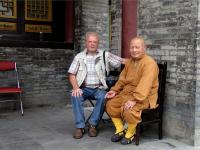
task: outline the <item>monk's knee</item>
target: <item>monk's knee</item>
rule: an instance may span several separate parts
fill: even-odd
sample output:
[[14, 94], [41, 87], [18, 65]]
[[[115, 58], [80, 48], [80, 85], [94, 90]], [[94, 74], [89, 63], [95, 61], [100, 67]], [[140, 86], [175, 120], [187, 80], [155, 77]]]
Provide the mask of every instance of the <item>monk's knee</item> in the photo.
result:
[[111, 107], [111, 103], [112, 102], [108, 101], [106, 103], [106, 111], [109, 115], [110, 109], [109, 108]]
[[110, 117], [117, 117], [117, 118], [122, 116], [119, 114], [121, 114], [121, 110], [120, 107], [118, 107], [115, 105], [114, 104], [112, 101], [108, 101], [106, 104], [106, 111]]
[[123, 117], [125, 121], [125, 122], [132, 123], [139, 123], [141, 120], [141, 115], [134, 111], [130, 110], [126, 110], [124, 111], [123, 112]]
[[130, 110], [124, 110], [122, 115], [124, 119], [126, 122], [130, 122], [131, 119], [132, 121], [132, 115]]

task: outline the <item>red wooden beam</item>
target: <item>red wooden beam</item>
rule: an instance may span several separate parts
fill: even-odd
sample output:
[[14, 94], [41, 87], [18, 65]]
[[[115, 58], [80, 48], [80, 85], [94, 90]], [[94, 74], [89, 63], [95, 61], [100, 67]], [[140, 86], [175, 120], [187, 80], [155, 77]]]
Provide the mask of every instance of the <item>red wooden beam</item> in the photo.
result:
[[130, 56], [129, 53], [129, 47], [130, 41], [133, 37], [137, 36], [137, 0], [122, 0], [122, 57], [124, 57], [126, 58]]
[[65, 41], [68, 43], [73, 43], [74, 41], [74, 10], [73, 6], [74, 8], [73, 0], [67, 0], [65, 6], [66, 4], [65, 15]]

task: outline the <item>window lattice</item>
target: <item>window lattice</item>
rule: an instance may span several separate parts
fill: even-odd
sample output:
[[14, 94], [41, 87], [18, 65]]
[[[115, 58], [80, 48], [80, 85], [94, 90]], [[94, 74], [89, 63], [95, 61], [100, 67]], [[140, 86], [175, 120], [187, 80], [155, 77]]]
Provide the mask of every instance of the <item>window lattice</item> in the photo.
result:
[[0, 0], [0, 17], [5, 18], [16, 18], [17, 14], [16, 16], [16, 8], [17, 10], [16, 6], [17, 8], [16, 4], [16, 0]]
[[52, 19], [52, 12], [51, 14], [52, 6], [52, 1], [50, 0], [26, 0], [25, 3], [25, 19], [28, 20], [45, 21], [51, 21]]

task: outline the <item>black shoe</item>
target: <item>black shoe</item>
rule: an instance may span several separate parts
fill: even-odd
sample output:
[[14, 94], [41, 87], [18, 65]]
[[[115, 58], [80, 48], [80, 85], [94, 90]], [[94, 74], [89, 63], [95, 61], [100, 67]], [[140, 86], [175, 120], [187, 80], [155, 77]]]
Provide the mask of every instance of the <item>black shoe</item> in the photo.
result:
[[134, 140], [134, 136], [135, 138], [134, 134], [133, 136], [129, 138], [123, 137], [120, 142], [122, 145], [126, 145], [132, 143]]
[[111, 137], [111, 141], [114, 142], [119, 142], [124, 136], [124, 131], [122, 131], [120, 132], [115, 134]]

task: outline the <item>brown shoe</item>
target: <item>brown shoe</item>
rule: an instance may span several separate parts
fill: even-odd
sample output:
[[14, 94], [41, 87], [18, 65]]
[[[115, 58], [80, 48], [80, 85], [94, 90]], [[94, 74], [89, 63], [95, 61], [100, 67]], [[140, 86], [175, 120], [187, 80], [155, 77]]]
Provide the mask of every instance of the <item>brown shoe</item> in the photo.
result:
[[88, 130], [88, 136], [92, 137], [96, 137], [97, 135], [97, 130], [95, 126], [91, 125], [89, 125]]
[[73, 136], [75, 139], [79, 139], [83, 137], [83, 135], [85, 132], [86, 131], [82, 128], [77, 128], [75, 131], [74, 135]]

